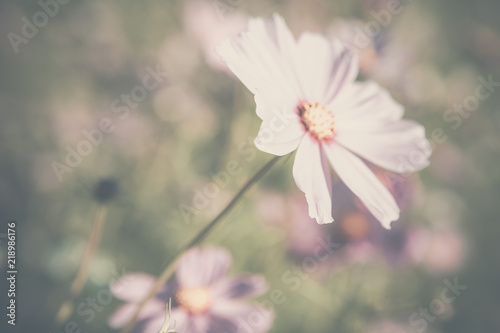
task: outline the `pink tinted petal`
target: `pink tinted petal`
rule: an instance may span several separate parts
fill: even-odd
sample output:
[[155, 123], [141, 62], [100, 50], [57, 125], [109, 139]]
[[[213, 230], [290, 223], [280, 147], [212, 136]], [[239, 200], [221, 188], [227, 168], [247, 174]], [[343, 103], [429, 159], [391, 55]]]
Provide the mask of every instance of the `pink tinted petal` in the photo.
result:
[[132, 273], [134, 274], [129, 274], [122, 277], [110, 284], [110, 289], [114, 296], [119, 299], [131, 302], [140, 302], [144, 298], [155, 283], [155, 279], [153, 276], [143, 273]]
[[[152, 318], [146, 322], [145, 321], [144, 327], [141, 332], [144, 333], [158, 333], [162, 327], [164, 323], [164, 319], [161, 315], [156, 317]], [[169, 327], [173, 328], [173, 324]]]
[[312, 102], [319, 102], [327, 104], [347, 83], [351, 83], [357, 77], [357, 61], [351, 62], [349, 56], [350, 54], [338, 40], [330, 41], [320, 35], [311, 33], [305, 33], [300, 36], [298, 43], [299, 62], [297, 65], [297, 71], [300, 77], [300, 82], [305, 94], [305, 99]]
[[111, 316], [108, 320], [108, 325], [114, 329], [119, 328], [125, 325], [128, 321], [134, 314], [135, 310], [137, 309], [137, 305], [135, 304], [125, 304], [116, 310]]
[[258, 296], [262, 294], [268, 289], [268, 285], [265, 278], [260, 275], [252, 275], [248, 276], [241, 276], [230, 278], [225, 279], [216, 284], [212, 289], [212, 295], [216, 298], [227, 298], [231, 299], [234, 298], [253, 297]]
[[306, 100], [314, 102], [322, 102], [326, 91], [329, 72], [333, 63], [333, 57], [331, 44], [321, 35], [310, 33], [303, 33], [298, 40], [298, 47], [300, 59], [300, 63], [297, 70], [299, 72], [301, 85], [305, 93]]
[[[198, 333], [204, 333], [208, 332], [210, 324], [210, 317], [209, 312], [195, 315], [187, 312], [181, 308], [177, 308], [172, 310], [170, 324], [170, 329], [174, 329], [174, 322], [175, 324], [175, 331], [181, 333], [181, 332]], [[158, 333], [160, 329], [164, 323], [164, 318], [156, 318], [148, 322], [144, 332], [147, 333]]]
[[231, 256], [229, 252], [223, 248], [207, 247], [196, 247], [188, 251], [182, 258], [177, 270], [177, 281], [181, 287], [187, 287], [210, 286], [219, 281], [226, 274], [231, 262]]
[[211, 311], [213, 323], [218, 323], [219, 328], [228, 333], [247, 332], [258, 333], [270, 331], [274, 318], [274, 312], [259, 305], [255, 302], [251, 304], [246, 302], [230, 300], [222, 301], [214, 302]]
[[394, 199], [388, 190], [366, 165], [356, 156], [343, 147], [336, 143], [332, 143], [329, 145], [325, 146], [325, 151], [332, 166], [338, 175], [350, 190], [364, 203], [367, 208], [381, 223], [386, 229], [390, 229], [391, 222], [399, 219], [399, 209]]
[[209, 313], [207, 312], [208, 313], [204, 313], [190, 316], [189, 325], [189, 329], [186, 330], [186, 332], [199, 333], [205, 333], [209, 331], [209, 328], [211, 324], [211, 317]]
[[[108, 320], [109, 326], [116, 329], [117, 328], [123, 327], [134, 314], [137, 308], [137, 304], [128, 303], [117, 309], [111, 316]], [[148, 304], [147, 303], [141, 312], [138, 318], [142, 319], [159, 315], [165, 310], [165, 303], [155, 300], [151, 300]]]
[[[190, 329], [191, 327], [192, 316], [189, 315], [186, 311], [181, 308], [174, 308], [171, 312], [170, 325], [170, 329], [173, 329], [175, 323], [175, 331], [181, 333], [181, 332], [204, 333], [204, 331], [194, 331]], [[165, 311], [161, 316], [157, 316], [146, 322], [144, 328], [143, 333], [158, 333], [161, 328], [165, 322]]]
[[305, 193], [309, 208], [309, 216], [315, 219], [320, 224], [331, 223], [333, 220], [332, 216], [331, 189], [331, 176], [326, 159], [319, 144], [311, 139], [310, 135], [305, 135], [302, 140], [297, 151], [293, 167], [293, 176], [299, 189]]
[[263, 120], [258, 134], [254, 142], [258, 149], [264, 152], [280, 156], [287, 154], [295, 150], [298, 146], [305, 132], [297, 114], [293, 113], [283, 112], [278, 109], [271, 111], [274, 115]]
[[323, 102], [327, 105], [352, 84], [358, 75], [359, 71], [358, 55], [350, 51], [338, 40], [334, 39], [332, 42], [331, 46], [333, 62], [331, 66], [327, 67], [328, 80], [326, 87], [326, 91], [323, 98]]
[[181, 308], [174, 308], [171, 313], [172, 317], [171, 321], [172, 325], [171, 326], [172, 328], [175, 322], [176, 328], [176, 332], [188, 332], [188, 328], [190, 319], [191, 319], [191, 315], [188, 312]]
[[295, 46], [294, 40], [289, 30], [280, 16], [275, 15], [272, 20], [266, 21], [262, 19], [250, 19], [249, 24], [249, 31], [232, 40], [225, 40], [215, 49], [233, 72], [252, 93], [257, 94], [269, 105], [294, 107], [292, 105], [297, 103], [301, 96], [298, 86], [296, 76], [291, 65]]
[[355, 82], [347, 87], [330, 103], [329, 107], [335, 114], [337, 122], [337, 132], [348, 131], [355, 131], [361, 128], [377, 125], [381, 122], [395, 121], [400, 120], [404, 113], [404, 108], [392, 98], [389, 92], [373, 81], [361, 82], [363, 83]]
[[298, 60], [297, 55], [297, 47], [295, 39], [282, 17], [276, 13], [269, 20], [257, 19], [249, 20], [249, 31], [255, 42], [253, 45], [262, 47], [261, 52], [266, 53], [273, 58], [279, 60], [276, 64], [276, 74], [282, 74], [284, 79], [283, 83], [287, 82], [289, 90], [297, 97], [304, 97], [301, 93], [300, 86], [298, 82], [298, 76], [295, 70], [295, 66]]
[[431, 149], [430, 144], [425, 136], [425, 128], [416, 122], [409, 120], [400, 120], [400, 121], [381, 124], [376, 128], [368, 129], [364, 132], [339, 132], [336, 138], [337, 141], [350, 150], [369, 161], [381, 167], [391, 171], [401, 173], [417, 171], [430, 165], [428, 159], [431, 153]]

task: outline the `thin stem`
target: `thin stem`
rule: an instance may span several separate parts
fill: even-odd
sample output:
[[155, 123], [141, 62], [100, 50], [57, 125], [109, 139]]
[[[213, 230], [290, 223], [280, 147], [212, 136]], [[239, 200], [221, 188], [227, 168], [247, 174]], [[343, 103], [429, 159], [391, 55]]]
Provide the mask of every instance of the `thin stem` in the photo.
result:
[[271, 169], [282, 156], [276, 156], [267, 163], [251, 178], [247, 182], [221, 212], [206, 226], [189, 242], [185, 245], [180, 250], [166, 267], [149, 292], [143, 300], [142, 300], [131, 318], [121, 331], [120, 333], [128, 333], [132, 329], [145, 305], [157, 294], [160, 289], [174, 273], [178, 263], [183, 255], [187, 250], [203, 241], [222, 219], [237, 203], [247, 191]]
[[69, 293], [69, 297], [61, 306], [57, 314], [55, 322], [56, 326], [59, 326], [69, 318], [73, 312], [74, 308], [74, 301], [81, 292], [87, 280], [90, 265], [96, 254], [101, 238], [103, 225], [106, 218], [107, 210], [105, 205], [100, 205], [97, 209], [94, 219], [92, 228], [88, 243], [76, 275], [71, 286]]

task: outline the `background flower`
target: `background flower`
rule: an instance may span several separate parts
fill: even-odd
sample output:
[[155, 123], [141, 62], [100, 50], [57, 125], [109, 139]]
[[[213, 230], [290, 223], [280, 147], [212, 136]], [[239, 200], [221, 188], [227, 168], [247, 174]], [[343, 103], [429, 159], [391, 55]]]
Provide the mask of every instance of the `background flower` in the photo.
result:
[[[59, 11], [41, 28], [15, 51], [8, 37], [11, 32], [23, 37], [24, 17], [33, 24], [33, 16], [43, 20], [42, 4], [55, 1], [1, 0], [0, 6], [0, 113], [0, 226], [13, 219], [18, 220], [18, 286], [16, 296], [19, 332], [51, 332], [55, 314], [80, 262], [97, 204], [92, 195], [97, 180], [110, 178], [119, 181], [119, 196], [110, 202], [102, 242], [82, 295], [77, 302], [84, 314], [75, 313], [68, 321], [69, 331], [113, 333], [106, 321], [123, 302], [110, 295], [109, 284], [132, 271], [156, 276], [168, 259], [229, 201], [249, 177], [271, 157], [257, 150], [253, 142], [262, 120], [249, 111], [256, 107], [252, 94], [233, 76], [206, 65], [205, 44], [184, 21], [188, 5], [182, 0], [118, 1], [59, 1]], [[225, 17], [267, 17], [272, 13], [281, 13], [294, 36], [309, 32], [340, 38], [331, 28], [339, 19], [359, 22], [362, 29], [381, 27], [375, 44], [383, 42], [370, 72], [363, 72], [363, 79], [373, 76], [405, 109], [405, 116], [424, 125], [433, 149], [430, 167], [420, 171], [408, 205], [400, 201], [402, 216], [395, 225], [424, 236], [410, 239], [410, 258], [403, 246], [403, 262], [389, 262], [383, 253], [360, 251], [342, 257], [341, 266], [313, 264], [316, 232], [342, 225], [342, 210], [334, 209], [336, 223], [307, 229], [291, 227], [303, 215], [310, 220], [307, 210], [296, 212], [305, 202], [291, 176], [293, 160], [284, 158], [253, 188], [208, 240], [229, 250], [234, 258], [231, 272], [259, 272], [267, 278], [269, 291], [258, 299], [276, 312], [272, 333], [368, 332], [373, 323], [388, 320], [411, 332], [410, 315], [439, 298], [446, 279], [470, 286], [445, 311], [426, 327], [426, 332], [500, 332], [499, 261], [500, 134], [499, 87], [473, 111], [453, 111], [454, 106], [473, 101], [480, 77], [500, 83], [500, 39], [499, 2], [495, 0], [401, 1], [400, 12], [386, 17], [391, 21], [384, 27], [377, 19], [398, 1], [378, 0], [287, 0], [216, 0], [215, 4], [227, 9]], [[66, 164], [67, 150], [87, 139], [81, 131], [97, 129], [103, 117], [112, 120], [116, 128], [59, 181], [51, 165], [55, 161]], [[148, 69], [158, 66], [167, 74], [163, 82], [143, 99], [124, 121], [112, 108], [113, 102], [142, 84]], [[367, 217], [366, 209], [350, 195], [338, 195], [332, 202]], [[0, 270], [7, 271], [7, 229], [0, 229]], [[218, 29], [220, 22], [205, 24], [207, 34]], [[191, 208], [189, 216], [181, 214], [181, 204]], [[1, 320], [0, 332], [8, 331], [6, 320]], [[286, 227], [276, 227], [285, 215]], [[208, 15], [214, 2], [206, 0]], [[266, 212], [257, 213], [264, 200]], [[269, 200], [268, 193], [281, 198]], [[192, 17], [207, 15], [205, 10]], [[89, 297], [97, 310], [87, 303]]]
[[[157, 333], [162, 326], [165, 319], [165, 308], [171, 298], [173, 302], [171, 317], [171, 322], [176, 324], [176, 331], [181, 332], [201, 333], [218, 331], [227, 332], [238, 332], [250, 326], [253, 332], [267, 332], [271, 327], [274, 315], [270, 310], [244, 300], [246, 298], [258, 296], [266, 291], [268, 287], [264, 277], [256, 275], [225, 277], [231, 262], [231, 254], [222, 248], [192, 248], [183, 257], [179, 264], [175, 281], [168, 283], [152, 301], [148, 303], [140, 315], [138, 323], [133, 332]], [[138, 273], [125, 276], [111, 285], [111, 289], [116, 297], [127, 302], [114, 313], [109, 320], [109, 324], [114, 328], [119, 328], [127, 323], [139, 303], [147, 294], [155, 282], [155, 278], [144, 273]], [[125, 282], [131, 281], [126, 288], [119, 288]], [[253, 321], [256, 314], [260, 320]]]

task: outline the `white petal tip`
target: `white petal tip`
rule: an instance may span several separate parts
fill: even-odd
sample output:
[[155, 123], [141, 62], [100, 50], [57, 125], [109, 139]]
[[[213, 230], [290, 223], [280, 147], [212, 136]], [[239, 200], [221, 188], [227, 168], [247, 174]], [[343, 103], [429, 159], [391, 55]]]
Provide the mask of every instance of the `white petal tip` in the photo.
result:
[[387, 222], [381, 222], [382, 227], [387, 230], [391, 230], [392, 228], [392, 222], [394, 221], [391, 221]]
[[392, 228], [392, 223], [398, 221], [400, 216], [398, 211], [398, 213], [397, 214], [391, 217], [385, 219], [381, 219], [380, 222], [383, 227], [387, 230], [391, 230]]
[[331, 219], [325, 220], [320, 220], [316, 219], [317, 223], [320, 225], [330, 224], [330, 223], [334, 222], [334, 220], [332, 217]]
[[334, 220], [331, 216], [324, 216], [320, 218], [321, 217], [316, 216], [312, 216], [310, 215], [311, 218], [316, 220], [316, 222], [320, 225], [329, 224], [335, 221]]

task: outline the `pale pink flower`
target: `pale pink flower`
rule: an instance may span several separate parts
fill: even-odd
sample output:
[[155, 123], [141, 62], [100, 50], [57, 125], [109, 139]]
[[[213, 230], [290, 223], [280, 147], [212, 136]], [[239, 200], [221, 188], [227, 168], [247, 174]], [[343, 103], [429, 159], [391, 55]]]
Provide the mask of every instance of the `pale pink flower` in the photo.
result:
[[257, 115], [264, 121], [254, 144], [264, 152], [281, 156], [297, 150], [293, 170], [293, 175], [297, 185], [305, 194], [309, 207], [309, 215], [321, 224], [332, 222], [331, 177], [328, 162], [343, 181], [360, 199], [385, 228], [390, 228], [391, 222], [400, 218], [398, 205], [390, 193], [362, 160], [363, 158], [378, 166], [394, 172], [410, 172], [427, 167], [431, 144], [426, 140], [424, 127], [412, 121], [401, 119], [404, 112], [403, 107], [392, 99], [389, 93], [373, 82], [355, 82], [358, 72], [357, 57], [336, 40], [330, 41], [317, 34], [305, 33], [296, 41], [280, 15], [274, 15], [272, 20], [255, 19], [249, 20], [249, 31], [232, 40], [225, 40], [216, 50], [234, 73], [255, 96]]
[[[322, 266], [334, 268], [349, 262], [365, 262], [380, 259], [391, 265], [405, 265], [412, 262], [414, 247], [420, 249], [418, 244], [425, 245], [414, 241], [420, 233], [408, 225], [408, 221], [403, 221], [390, 230], [384, 229], [370, 214], [367, 210], [342, 182], [338, 182], [332, 185], [332, 201], [336, 219], [336, 223], [332, 225], [319, 225], [309, 217], [307, 204], [299, 198], [298, 193], [285, 196], [264, 192], [257, 201], [257, 213], [260, 220], [268, 224], [280, 227], [286, 231], [285, 242], [289, 254], [296, 260], [301, 260], [309, 256], [313, 256], [319, 245], [329, 239], [338, 246], [327, 261], [323, 262]], [[416, 179], [398, 177], [373, 167], [373, 171], [391, 193], [403, 211], [413, 204], [414, 200], [410, 194], [417, 185]]]
[[[265, 333], [271, 328], [274, 317], [273, 312], [255, 303], [250, 303], [248, 299], [262, 294], [269, 288], [266, 281], [261, 275], [254, 275], [226, 276], [232, 260], [229, 252], [223, 248], [207, 247], [197, 247], [190, 250], [182, 257], [176, 272], [176, 280], [168, 282], [159, 292], [144, 308], [140, 314], [138, 322], [133, 329], [132, 333], [157, 333], [162, 326], [165, 319], [165, 306], [172, 300], [171, 322], [176, 324], [176, 331], [183, 333], [198, 333], [221, 332], [230, 333], [245, 332]], [[114, 296], [126, 302], [109, 318], [109, 325], [115, 329], [124, 326], [134, 313], [138, 305], [155, 283], [155, 278], [142, 272], [124, 276], [110, 286]]]
[[[389, 231], [385, 229], [373, 218], [362, 204], [358, 203], [345, 185], [339, 182], [333, 186], [332, 192], [333, 202], [333, 207], [338, 217], [331, 235], [334, 242], [340, 245], [342, 250], [335, 253], [340, 258], [346, 258], [351, 261], [364, 262], [377, 259], [381, 259], [390, 265], [405, 265], [411, 262], [410, 241], [414, 231], [406, 221], [397, 225]], [[396, 182], [391, 179], [385, 179], [379, 173], [378, 176], [394, 197], [396, 201], [404, 210], [411, 202], [407, 195], [407, 188], [412, 186], [406, 181], [400, 180]]]
[[467, 255], [467, 244], [463, 236], [459, 230], [451, 227], [441, 227], [438, 229], [420, 229], [414, 232], [410, 240], [410, 250], [414, 261], [421, 262], [425, 269], [433, 273], [446, 273], [455, 271], [461, 267]]

